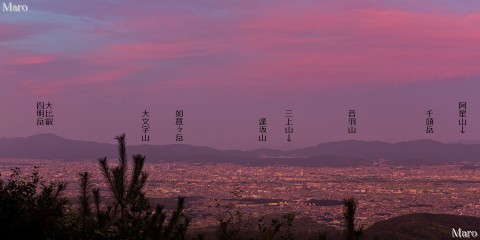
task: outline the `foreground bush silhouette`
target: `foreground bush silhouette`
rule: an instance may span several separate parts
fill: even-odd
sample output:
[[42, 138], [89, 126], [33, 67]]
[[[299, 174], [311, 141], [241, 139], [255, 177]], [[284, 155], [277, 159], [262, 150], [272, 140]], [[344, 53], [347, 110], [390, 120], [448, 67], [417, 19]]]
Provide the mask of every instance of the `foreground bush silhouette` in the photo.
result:
[[[143, 169], [145, 158], [143, 155], [133, 155], [133, 167], [131, 173], [127, 173], [128, 167], [126, 155], [126, 150], [125, 135], [123, 134], [116, 137], [118, 143], [119, 159], [118, 165], [110, 167], [105, 156], [99, 159], [100, 168], [114, 199], [113, 203], [103, 206], [101, 203], [101, 194], [98, 188], [92, 189], [92, 185], [90, 181], [90, 174], [87, 172], [80, 174], [80, 182], [81, 194], [79, 197], [80, 202], [79, 215], [79, 231], [82, 239], [88, 239], [93, 238], [102, 239], [184, 239], [191, 220], [184, 213], [184, 208], [185, 198], [179, 196], [176, 209], [172, 214], [169, 221], [166, 223], [166, 214], [163, 206], [157, 205], [154, 210], [151, 206], [145, 195], [145, 185], [148, 175]], [[91, 199], [95, 208], [95, 214], [92, 214], [91, 207], [92, 203]]]
[[68, 200], [61, 195], [66, 188], [66, 184], [51, 182], [47, 184], [43, 182], [38, 172], [38, 168], [36, 166], [31, 175], [24, 177], [21, 176], [19, 168], [14, 168], [6, 185], [0, 179], [0, 233], [2, 239], [68, 239], [71, 233], [73, 223], [71, 222], [67, 214]]
[[219, 199], [215, 199], [218, 211], [216, 215], [217, 224], [215, 236], [217, 240], [249, 240], [253, 239], [268, 240], [278, 239], [287, 240], [294, 240], [293, 225], [295, 217], [294, 213], [283, 213], [279, 219], [278, 216], [262, 216], [259, 218], [255, 219], [250, 216], [245, 217], [243, 212], [237, 205], [239, 200], [243, 198], [243, 191], [238, 183], [234, 183], [230, 192], [233, 201], [228, 204], [221, 204]]

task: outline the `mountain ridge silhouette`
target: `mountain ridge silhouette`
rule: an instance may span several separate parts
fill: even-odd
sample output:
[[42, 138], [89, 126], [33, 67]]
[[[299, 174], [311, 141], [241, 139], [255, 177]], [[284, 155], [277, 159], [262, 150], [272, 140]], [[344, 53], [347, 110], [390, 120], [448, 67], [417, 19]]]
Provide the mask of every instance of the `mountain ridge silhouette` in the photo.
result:
[[[312, 167], [319, 166], [342, 167], [351, 167], [365, 165], [372, 165], [379, 162], [396, 165], [424, 165], [454, 163], [459, 164], [478, 164], [480, 159], [480, 144], [444, 143], [425, 139], [392, 143], [373, 141], [347, 140], [323, 143], [308, 147], [291, 150], [259, 149], [246, 151], [236, 150], [220, 150], [205, 146], [197, 146], [186, 144], [153, 145], [149, 144], [139, 145], [129, 145], [129, 154], [141, 154], [146, 156], [148, 162], [179, 162], [202, 163], [228, 163], [258, 166], [271, 165], [286, 165]], [[34, 135], [28, 137], [6, 138], [0, 138], [0, 158], [17, 158], [63, 160], [72, 161], [77, 160], [96, 159], [100, 157], [115, 158], [117, 154], [116, 144], [100, 143], [90, 141], [74, 140], [47, 133]]]

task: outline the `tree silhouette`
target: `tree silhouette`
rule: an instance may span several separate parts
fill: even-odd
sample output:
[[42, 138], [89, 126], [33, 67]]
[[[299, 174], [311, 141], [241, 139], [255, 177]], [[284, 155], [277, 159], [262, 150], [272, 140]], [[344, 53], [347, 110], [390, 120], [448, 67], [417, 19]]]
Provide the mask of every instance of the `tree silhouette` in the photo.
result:
[[[147, 239], [178, 239], [180, 240], [185, 238], [187, 230], [192, 220], [183, 214], [185, 205], [185, 197], [178, 197], [177, 207], [167, 224], [166, 221], [166, 215], [164, 211], [164, 207], [158, 204], [154, 213], [151, 217], [147, 226], [146, 233], [145, 235]], [[164, 224], [166, 223], [166, 227]]]
[[[99, 159], [100, 169], [107, 183], [108, 188], [112, 194], [114, 199], [113, 203], [104, 207], [101, 202], [101, 194], [98, 188], [92, 189], [90, 174], [87, 172], [80, 174], [80, 201], [81, 205], [79, 214], [81, 215], [83, 232], [82, 237], [85, 239], [95, 238], [100, 239], [184, 239], [191, 220], [184, 214], [185, 204], [185, 197], [178, 197], [177, 208], [172, 214], [167, 224], [163, 205], [157, 205], [154, 211], [146, 197], [145, 186], [148, 177], [147, 173], [143, 171], [145, 160], [145, 156], [137, 154], [133, 156], [133, 164], [131, 172], [128, 172], [128, 164], [126, 154], [126, 147], [125, 134], [117, 136], [119, 158], [116, 166], [110, 167], [105, 156]], [[90, 205], [92, 196], [95, 209], [95, 218], [91, 213]], [[93, 218], [95, 227], [88, 229], [89, 217]]]
[[231, 186], [229, 193], [233, 198], [233, 201], [228, 204], [224, 205], [220, 203], [219, 199], [215, 199], [217, 209], [219, 210], [216, 217], [217, 223], [218, 224], [217, 229], [216, 235], [218, 240], [228, 240], [243, 239], [241, 235], [241, 229], [244, 223], [244, 214], [236, 205], [236, 201], [242, 198], [243, 191], [237, 182]]
[[24, 177], [21, 176], [19, 168], [14, 168], [6, 186], [0, 179], [0, 231], [2, 238], [9, 239], [44, 239], [67, 238], [68, 233], [67, 229], [72, 228], [69, 223], [67, 214], [68, 200], [62, 194], [66, 188], [66, 184], [53, 182], [47, 183], [43, 182], [38, 172], [38, 168], [36, 166], [31, 175]]
[[345, 239], [348, 240], [360, 240], [363, 232], [363, 226], [359, 228], [355, 229], [355, 216], [358, 203], [358, 202], [355, 198], [351, 197], [353, 198], [344, 199], [343, 202], [344, 206], [343, 209], [343, 213], [345, 224]]
[[90, 202], [92, 195], [91, 191], [92, 187], [91, 181], [90, 180], [91, 176], [88, 172], [84, 172], [84, 173], [79, 174], [80, 188], [81, 194], [79, 198], [80, 202], [81, 222], [81, 231], [85, 232], [88, 226], [87, 227], [87, 223], [91, 218], [91, 213]]
[[113, 210], [113, 227], [118, 228], [119, 232], [123, 235], [132, 237], [139, 234], [138, 229], [140, 225], [144, 224], [143, 220], [149, 213], [150, 206], [145, 197], [145, 193], [144, 188], [148, 175], [143, 169], [145, 157], [138, 154], [133, 156], [133, 168], [131, 174], [127, 174], [128, 167], [126, 153], [125, 133], [116, 137], [118, 143], [119, 161], [117, 166], [111, 167], [108, 165], [106, 157], [100, 158], [99, 162], [101, 170], [108, 184], [108, 186], [114, 197]]
[[294, 239], [293, 234], [293, 222], [295, 218], [295, 214], [291, 213], [285, 213], [287, 214], [283, 214], [282, 218], [285, 220], [286, 230], [286, 236], [282, 239], [288, 240], [292, 240]]

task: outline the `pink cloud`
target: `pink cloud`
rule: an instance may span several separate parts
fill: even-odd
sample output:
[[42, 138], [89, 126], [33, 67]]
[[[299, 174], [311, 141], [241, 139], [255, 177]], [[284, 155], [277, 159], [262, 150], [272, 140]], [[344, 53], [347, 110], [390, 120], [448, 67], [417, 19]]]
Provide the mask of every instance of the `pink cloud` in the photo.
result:
[[[262, 5], [254, 9], [235, 4], [221, 4], [226, 11], [225, 17], [217, 17], [213, 8], [198, 12], [182, 9], [172, 13], [165, 11], [160, 14], [144, 14], [139, 11], [127, 12], [108, 25], [113, 30], [107, 31], [104, 25], [98, 28], [89, 28], [89, 41], [95, 41], [95, 36], [102, 40], [75, 58], [91, 68], [99, 70], [87, 72], [78, 69], [78, 77], [69, 78], [66, 84], [63, 79], [55, 79], [54, 71], [43, 81], [55, 81], [65, 88], [81, 84], [99, 84], [114, 83], [122, 79], [134, 79], [147, 73], [155, 74], [158, 63], [168, 63], [174, 73], [168, 76], [151, 76], [159, 80], [158, 89], [169, 88], [228, 87], [245, 89], [270, 86], [275, 89], [341, 86], [352, 84], [399, 84], [422, 80], [441, 79], [479, 75], [480, 51], [477, 46], [480, 39], [480, 18], [478, 14], [456, 14], [440, 8], [434, 8], [430, 11], [411, 11], [409, 6], [400, 7], [384, 4], [380, 1], [368, 1], [367, 7], [361, 7], [353, 2], [343, 3], [333, 1], [326, 4], [303, 4], [288, 2]], [[47, 56], [32, 55], [4, 60], [10, 64], [37, 64], [46, 63], [53, 60]], [[159, 11], [158, 6], [145, 11]]]
[[480, 74], [478, 58], [480, 53], [477, 47], [480, 36], [478, 26], [478, 17], [474, 14], [455, 14], [437, 10], [429, 12], [401, 10], [386, 6], [379, 8], [346, 7], [342, 4], [316, 5], [305, 5], [288, 3], [269, 6], [258, 11], [241, 9], [231, 12], [239, 15], [249, 13], [248, 18], [227, 18], [223, 23], [208, 15], [189, 15], [182, 13], [175, 15], [150, 16], [126, 21], [135, 32], [139, 39], [147, 39], [152, 41], [137, 41], [118, 43], [108, 46], [99, 58], [92, 57], [94, 64], [133, 64], [137, 62], [208, 56], [214, 55], [219, 58], [224, 58], [230, 65], [220, 66], [209, 64], [187, 65], [188, 73], [174, 80], [179, 82], [158, 83], [165, 86], [172, 85], [185, 86], [186, 79], [199, 79], [187, 81], [193, 85], [216, 86], [235, 86], [248, 88], [254, 86], [272, 86], [281, 87], [293, 82], [295, 87], [322, 86], [331, 86], [355, 83], [404, 83], [422, 80], [443, 79]]
[[53, 61], [56, 58], [52, 56], [35, 56], [31, 55], [25, 56], [17, 56], [15, 55], [6, 60], [6, 64], [9, 65], [24, 65], [41, 64]]
[[88, 85], [96, 86], [103, 85], [110, 88], [116, 87], [111, 85], [113, 83], [125, 77], [134, 72], [138, 71], [136, 67], [128, 68], [119, 69], [112, 71], [102, 71], [95, 73], [83, 74], [77, 77], [66, 79], [53, 79], [49, 76], [45, 76], [39, 77], [34, 80], [26, 80], [22, 81], [22, 86], [27, 89], [26, 93], [32, 94], [45, 95], [49, 95], [58, 93], [62, 91], [68, 90], [68, 88], [73, 88], [77, 86]]
[[58, 92], [65, 88], [66, 83], [65, 82], [57, 81], [48, 81], [37, 79], [22, 79], [24, 80], [20, 81], [20, 85], [23, 89], [22, 93], [27, 96], [44, 96], [53, 94]]
[[88, 61], [93, 64], [111, 64], [130, 63], [134, 63], [137, 61], [147, 61], [176, 58], [196, 56], [203, 55], [202, 48], [189, 43], [148, 43], [136, 42], [134, 43], [115, 43], [106, 47], [106, 49], [100, 53], [93, 53]]
[[475, 16], [454, 15], [429, 13], [417, 13], [400, 11], [369, 9], [359, 9], [342, 12], [325, 13], [313, 8], [301, 14], [292, 16], [290, 9], [285, 8], [252, 20], [246, 25], [243, 38], [249, 53], [260, 52], [261, 57], [255, 66], [254, 72], [266, 76], [289, 76], [296, 79], [294, 85], [321, 85], [330, 83], [391, 82], [407, 82], [425, 79], [443, 79], [480, 74], [478, 67], [480, 52], [477, 46], [480, 39], [480, 33]]

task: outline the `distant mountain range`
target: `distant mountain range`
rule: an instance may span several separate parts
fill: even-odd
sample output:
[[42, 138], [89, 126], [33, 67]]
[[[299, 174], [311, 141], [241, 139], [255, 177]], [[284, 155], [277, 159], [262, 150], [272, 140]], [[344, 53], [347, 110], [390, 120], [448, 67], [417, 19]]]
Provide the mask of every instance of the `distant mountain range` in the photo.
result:
[[[424, 164], [428, 165], [450, 163], [479, 164], [480, 160], [480, 144], [449, 144], [428, 140], [421, 140], [393, 143], [374, 141], [365, 141], [347, 140], [344, 141], [325, 143], [310, 147], [286, 151], [282, 150], [261, 149], [249, 151], [229, 150], [219, 150], [208, 147], [195, 146], [183, 144], [161, 145], [137, 145], [127, 146], [127, 154], [145, 154], [147, 161], [156, 162], [221, 163], [229, 163], [258, 166], [271, 165], [289, 165], [310, 167], [319, 166], [328, 166], [335, 167], [356, 166], [378, 164], [401, 165]], [[110, 144], [66, 139], [53, 134], [40, 134], [22, 138], [0, 138], [0, 158], [18, 158], [64, 160], [70, 161], [90, 159], [96, 159], [105, 156], [110, 159], [117, 157], [117, 147], [115, 143]]]

